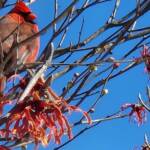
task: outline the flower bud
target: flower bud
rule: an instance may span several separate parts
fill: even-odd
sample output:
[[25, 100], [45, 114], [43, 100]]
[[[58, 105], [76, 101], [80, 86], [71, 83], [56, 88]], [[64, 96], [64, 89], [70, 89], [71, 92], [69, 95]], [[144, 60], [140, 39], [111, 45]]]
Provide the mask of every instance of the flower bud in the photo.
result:
[[119, 67], [120, 65], [120, 63], [116, 62], [113, 64], [113, 69], [115, 69]]
[[92, 107], [90, 110], [90, 113], [94, 113], [95, 111], [94, 107], [93, 109]]
[[107, 61], [110, 62], [114, 62], [115, 60], [115, 58], [114, 57], [111, 57], [107, 58]]
[[103, 89], [102, 91], [102, 95], [104, 95], [108, 94], [109, 90], [108, 92], [108, 89]]
[[74, 77], [77, 78], [80, 74], [78, 72], [74, 74]]
[[90, 71], [97, 71], [97, 66], [95, 65], [90, 65], [89, 68]]
[[67, 89], [69, 89], [73, 86], [73, 82], [71, 81], [69, 81], [67, 85]]

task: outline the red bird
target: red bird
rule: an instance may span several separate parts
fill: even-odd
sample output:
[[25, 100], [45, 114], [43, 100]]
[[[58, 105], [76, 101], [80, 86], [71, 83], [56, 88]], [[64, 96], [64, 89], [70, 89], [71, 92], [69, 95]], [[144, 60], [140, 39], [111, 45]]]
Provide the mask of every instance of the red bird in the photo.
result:
[[[13, 44], [19, 43], [24, 40], [30, 37], [36, 33], [38, 32], [38, 28], [37, 24], [34, 23], [34, 19], [36, 19], [36, 15], [32, 13], [30, 9], [26, 6], [24, 2], [20, 1], [18, 2], [17, 2], [14, 8], [5, 16], [0, 20], [0, 39], [2, 44], [1, 48], [3, 53], [7, 56], [10, 51]], [[23, 63], [29, 62], [28, 63], [34, 62], [37, 56], [39, 48], [39, 37], [36, 37], [38, 38], [32, 40], [17, 48], [14, 51], [13, 59], [11, 63], [20, 63], [18, 62]]]
[[[26, 6], [24, 2], [20, 1], [18, 1], [13, 9], [5, 16], [0, 19], [0, 62], [2, 57], [3, 58], [5, 63], [5, 58], [11, 53], [13, 53], [9, 60], [5, 65], [3, 71], [0, 66], [0, 93], [4, 91], [6, 81], [10, 76], [9, 74], [15, 71], [17, 63], [18, 64], [33, 63], [35, 60], [37, 56], [39, 49], [39, 45], [40, 41], [39, 37], [29, 41], [23, 45], [19, 46], [15, 49], [11, 49], [12, 46], [13, 48], [13, 44], [19, 43], [26, 39], [30, 37], [39, 31], [37, 24], [33, 21], [36, 19], [36, 15], [32, 13], [32, 11]], [[60, 99], [60, 98], [50, 87], [49, 89], [49, 93], [51, 97], [51, 100], [56, 99]], [[42, 82], [45, 82], [41, 77]]]
[[23, 45], [19, 46], [14, 49], [10, 49], [17, 44], [30, 37], [39, 31], [37, 24], [33, 21], [36, 19], [36, 15], [32, 13], [32, 11], [26, 6], [24, 2], [20, 1], [18, 1], [12, 10], [6, 15], [1, 18], [0, 19], [0, 63], [5, 62], [5, 60], [10, 53], [12, 55], [7, 62], [4, 67], [0, 67], [0, 76], [2, 77], [0, 83], [0, 92], [4, 88], [2, 83], [2, 79], [4, 76], [8, 78], [10, 72], [14, 72], [16, 68], [16, 65], [34, 62], [37, 56], [39, 49], [39, 42], [40, 44], [39, 37], [29, 41]]

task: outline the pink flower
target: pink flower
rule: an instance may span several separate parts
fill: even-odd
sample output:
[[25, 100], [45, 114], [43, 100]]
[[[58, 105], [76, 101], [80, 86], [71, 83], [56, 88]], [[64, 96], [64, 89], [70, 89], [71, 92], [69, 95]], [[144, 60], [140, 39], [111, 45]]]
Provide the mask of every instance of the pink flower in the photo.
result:
[[129, 117], [132, 117], [132, 115], [137, 122], [139, 126], [140, 125], [146, 120], [146, 110], [144, 106], [137, 104], [132, 104], [128, 103], [123, 105], [122, 104], [121, 110], [124, 111], [126, 109], [131, 108], [131, 110], [129, 114]]
[[150, 72], [150, 54], [149, 47], [144, 45], [144, 47], [142, 51], [141, 50], [141, 55], [144, 60], [146, 66], [146, 70], [149, 74]]

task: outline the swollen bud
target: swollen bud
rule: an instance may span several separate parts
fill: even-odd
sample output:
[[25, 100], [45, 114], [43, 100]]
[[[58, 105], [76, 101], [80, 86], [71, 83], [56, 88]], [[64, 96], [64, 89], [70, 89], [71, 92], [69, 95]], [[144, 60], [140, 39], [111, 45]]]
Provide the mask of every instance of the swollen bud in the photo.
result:
[[97, 66], [95, 65], [90, 65], [89, 68], [90, 71], [97, 71]]
[[92, 107], [89, 111], [90, 113], [94, 113], [95, 111], [94, 107], [93, 109]]
[[113, 64], [113, 69], [115, 69], [119, 67], [120, 65], [120, 63], [116, 62]]
[[104, 95], [108, 94], [109, 90], [108, 92], [108, 89], [103, 89], [102, 91], [102, 95]]
[[79, 73], [75, 73], [74, 76], [75, 78], [79, 77], [80, 74]]
[[107, 61], [110, 62], [114, 62], [115, 60], [115, 58], [114, 57], [111, 57], [107, 58]]
[[70, 80], [67, 85], [67, 89], [68, 89], [72, 88], [73, 84], [72, 80], [71, 82]]

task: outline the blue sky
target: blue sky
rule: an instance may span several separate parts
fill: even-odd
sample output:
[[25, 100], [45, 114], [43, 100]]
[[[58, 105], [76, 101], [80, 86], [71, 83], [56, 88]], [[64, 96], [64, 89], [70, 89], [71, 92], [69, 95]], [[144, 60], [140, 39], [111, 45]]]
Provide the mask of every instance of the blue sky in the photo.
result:
[[[145, 132], [150, 138], [149, 127], [149, 121], [142, 125], [143, 126], [138, 126], [137, 124], [129, 122], [128, 118], [122, 119], [105, 122], [94, 128], [85, 133], [72, 142], [68, 145], [62, 148], [65, 150], [80, 150], [84, 149], [89, 150], [111, 150], [109, 149], [118, 150], [132, 150], [137, 147], [139, 147], [143, 144]], [[93, 117], [94, 119], [104, 117], [119, 110], [121, 105], [127, 102], [136, 103], [139, 91], [145, 98], [145, 89], [147, 84], [149, 83], [147, 75], [144, 71], [144, 65], [139, 65], [139, 66], [116, 78], [111, 81], [107, 86], [109, 90], [109, 94], [104, 97], [101, 102], [97, 105], [96, 109], [96, 113]], [[114, 0], [113, 1], [106, 4], [104, 8], [103, 5], [94, 7], [85, 12], [73, 26], [70, 30], [70, 34], [67, 35], [67, 38], [63, 46], [68, 45], [70, 41], [76, 42], [76, 37], [80, 27], [79, 26], [84, 16], [86, 26], [83, 30], [83, 39], [98, 29], [106, 20], [108, 16], [109, 16], [114, 4]], [[53, 17], [53, 0], [38, 0], [30, 6], [35, 13], [36, 13], [38, 17], [36, 21], [41, 29], [51, 21]], [[136, 0], [121, 0], [121, 6], [117, 15], [117, 19], [126, 14], [130, 10], [135, 7]], [[114, 53], [115, 57], [119, 59], [125, 51], [130, 49], [137, 42], [135, 41], [125, 44], [121, 45], [116, 48]], [[62, 78], [57, 80], [52, 85], [55, 91], [58, 93], [62, 90], [63, 85], [67, 84], [64, 77], [63, 83], [62, 81]], [[41, 40], [41, 52], [45, 46], [51, 35], [51, 31], [48, 31], [46, 34], [42, 35]], [[146, 14], [145, 17], [142, 17], [137, 24], [137, 27], [147, 26], [150, 24], [146, 21], [150, 16], [150, 14]], [[105, 38], [110, 32], [103, 34], [91, 43], [88, 45], [96, 44]], [[57, 0], [61, 2], [59, 4], [59, 8], [62, 12], [69, 0]], [[47, 148], [40, 147], [41, 150], [52, 149], [57, 146], [52, 141]], [[140, 54], [138, 50], [131, 58]], [[2, 10], [2, 16], [7, 10], [11, 9], [9, 8], [6, 10]], [[32, 150], [33, 145], [28, 147]], [[60, 85], [60, 80], [63, 84]], [[57, 39], [55, 42], [57, 43]]]

